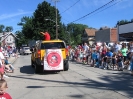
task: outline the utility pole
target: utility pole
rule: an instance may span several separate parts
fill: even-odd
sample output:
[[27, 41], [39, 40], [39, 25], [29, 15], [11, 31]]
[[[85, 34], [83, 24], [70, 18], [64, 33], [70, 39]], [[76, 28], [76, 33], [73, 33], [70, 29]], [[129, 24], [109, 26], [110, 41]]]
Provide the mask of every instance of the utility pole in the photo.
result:
[[57, 2], [60, 0], [51, 0], [55, 2], [55, 6], [56, 18], [56, 39], [58, 39], [58, 25], [57, 21], [58, 23], [57, 12]]

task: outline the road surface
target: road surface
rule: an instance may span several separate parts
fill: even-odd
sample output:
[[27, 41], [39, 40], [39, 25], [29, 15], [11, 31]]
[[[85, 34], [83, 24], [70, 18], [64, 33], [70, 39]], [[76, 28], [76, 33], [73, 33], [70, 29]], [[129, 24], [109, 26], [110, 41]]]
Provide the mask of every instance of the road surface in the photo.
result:
[[133, 99], [133, 77], [131, 76], [130, 76], [129, 72], [124, 71], [120, 71], [104, 70], [96, 68], [90, 67], [86, 65], [79, 64], [75, 62], [70, 62], [70, 69], [67, 71], [63, 71], [58, 73], [48, 72], [50, 73], [39, 74], [35, 74], [34, 70], [35, 69], [30, 66], [31, 62], [30, 55], [22, 55], [15, 61], [14, 65], [16, 69], [15, 72], [10, 74], [10, 78], [6, 79], [8, 83], [8, 87], [7, 91], [13, 98], [14, 99]]

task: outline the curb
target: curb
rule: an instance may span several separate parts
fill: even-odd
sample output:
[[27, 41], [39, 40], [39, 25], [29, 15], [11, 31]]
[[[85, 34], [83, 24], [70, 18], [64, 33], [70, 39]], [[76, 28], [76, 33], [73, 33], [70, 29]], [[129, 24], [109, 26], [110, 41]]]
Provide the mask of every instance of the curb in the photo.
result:
[[14, 58], [10, 60], [9, 59], [9, 63], [14, 64], [14, 62], [19, 58], [17, 57], [18, 58]]
[[19, 57], [15, 58], [12, 62], [13, 65], [14, 63], [18, 58]]

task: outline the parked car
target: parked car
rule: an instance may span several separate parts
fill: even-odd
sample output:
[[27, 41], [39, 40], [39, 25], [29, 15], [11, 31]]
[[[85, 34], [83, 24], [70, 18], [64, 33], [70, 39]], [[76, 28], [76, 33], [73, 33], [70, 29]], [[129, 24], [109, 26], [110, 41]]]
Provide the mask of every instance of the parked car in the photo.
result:
[[23, 55], [21, 54], [26, 55], [33, 53], [30, 51], [30, 47], [22, 47], [20, 50], [20, 55]]

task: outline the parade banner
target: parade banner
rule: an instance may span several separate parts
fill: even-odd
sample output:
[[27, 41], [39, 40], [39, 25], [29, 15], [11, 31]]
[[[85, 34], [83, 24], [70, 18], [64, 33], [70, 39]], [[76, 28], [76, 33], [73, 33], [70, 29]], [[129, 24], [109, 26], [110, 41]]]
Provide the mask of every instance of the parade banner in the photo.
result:
[[44, 59], [44, 70], [63, 70], [63, 60], [62, 53], [61, 49], [47, 49], [46, 52]]

